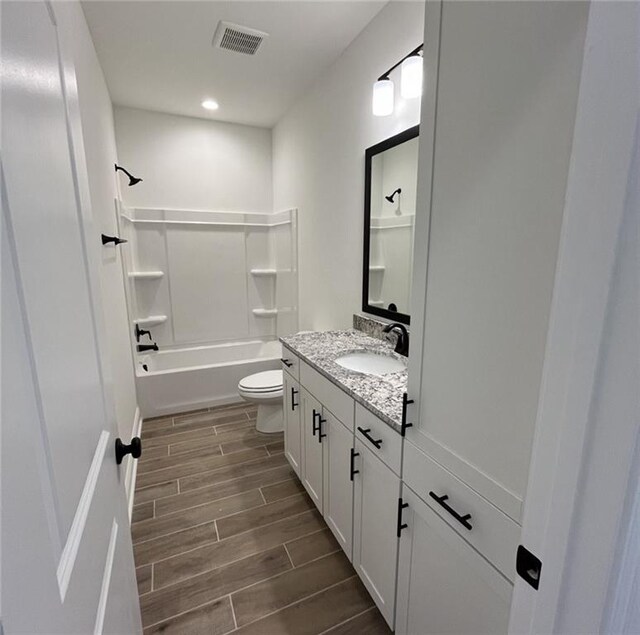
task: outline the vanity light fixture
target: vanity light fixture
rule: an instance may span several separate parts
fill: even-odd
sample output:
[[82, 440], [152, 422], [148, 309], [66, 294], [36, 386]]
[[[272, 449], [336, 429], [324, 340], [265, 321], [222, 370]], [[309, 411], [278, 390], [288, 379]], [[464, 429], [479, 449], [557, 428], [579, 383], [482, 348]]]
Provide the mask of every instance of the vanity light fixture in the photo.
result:
[[201, 104], [204, 109], [213, 111], [218, 109], [220, 107], [219, 106], [218, 102], [212, 99], [204, 99]]
[[374, 84], [373, 88], [372, 109], [374, 116], [387, 116], [393, 113], [394, 107], [394, 83], [389, 77], [390, 73], [402, 65], [401, 86], [401, 94], [403, 98], [411, 98], [420, 96], [422, 88], [422, 56], [423, 44], [421, 44], [382, 74]]
[[135, 177], [124, 168], [115, 164], [115, 170], [116, 172], [121, 171], [125, 173], [129, 178], [129, 181], [128, 186], [130, 187], [142, 181], [143, 179]]

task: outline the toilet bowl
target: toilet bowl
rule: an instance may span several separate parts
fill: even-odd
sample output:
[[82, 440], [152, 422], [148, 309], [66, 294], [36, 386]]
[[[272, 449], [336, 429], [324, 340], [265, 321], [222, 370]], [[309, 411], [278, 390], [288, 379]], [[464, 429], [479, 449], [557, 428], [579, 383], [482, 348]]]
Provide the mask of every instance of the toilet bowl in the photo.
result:
[[283, 393], [283, 370], [271, 370], [250, 375], [242, 379], [238, 385], [238, 393], [245, 400], [258, 405], [256, 428], [259, 432], [268, 433], [282, 432], [284, 428], [282, 399]]

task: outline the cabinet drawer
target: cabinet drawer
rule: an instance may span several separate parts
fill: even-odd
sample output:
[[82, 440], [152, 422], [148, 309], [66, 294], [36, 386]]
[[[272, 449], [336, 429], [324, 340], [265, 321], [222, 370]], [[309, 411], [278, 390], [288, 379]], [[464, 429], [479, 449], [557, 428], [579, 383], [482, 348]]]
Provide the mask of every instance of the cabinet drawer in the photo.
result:
[[354, 419], [354, 400], [343, 391], [327, 379], [304, 362], [300, 360], [299, 364], [300, 370], [300, 384], [319, 401], [344, 424], [350, 429], [353, 429]]
[[[513, 581], [515, 576], [515, 557], [520, 534], [520, 526], [465, 484], [409, 442], [406, 442], [404, 452], [403, 480], [415, 492], [444, 520], [510, 580]], [[453, 515], [462, 517], [470, 513], [468, 521], [469, 529]], [[435, 500], [431, 493], [439, 498], [450, 510]]]
[[282, 354], [281, 363], [282, 369], [291, 375], [294, 379], [299, 380], [299, 366], [300, 362], [298, 357], [286, 348], [283, 345], [282, 350]]
[[356, 438], [371, 450], [373, 454], [379, 458], [393, 470], [396, 474], [400, 475], [402, 442], [401, 435], [360, 404], [356, 403], [355, 421], [356, 419], [355, 432]]

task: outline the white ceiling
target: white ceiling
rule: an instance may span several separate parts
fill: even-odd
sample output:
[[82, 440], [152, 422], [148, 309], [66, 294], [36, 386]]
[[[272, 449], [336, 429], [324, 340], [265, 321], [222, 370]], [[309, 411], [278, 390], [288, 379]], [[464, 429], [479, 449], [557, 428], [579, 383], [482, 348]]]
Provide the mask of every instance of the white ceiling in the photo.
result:
[[[84, 0], [83, 7], [113, 102], [119, 105], [259, 126], [272, 127], [321, 73], [331, 65], [386, 3], [386, 1], [300, 1], [186, 1]], [[270, 33], [255, 56], [249, 56], [212, 47], [212, 37], [220, 19]], [[200, 106], [205, 96], [219, 101], [220, 109], [210, 113]]]

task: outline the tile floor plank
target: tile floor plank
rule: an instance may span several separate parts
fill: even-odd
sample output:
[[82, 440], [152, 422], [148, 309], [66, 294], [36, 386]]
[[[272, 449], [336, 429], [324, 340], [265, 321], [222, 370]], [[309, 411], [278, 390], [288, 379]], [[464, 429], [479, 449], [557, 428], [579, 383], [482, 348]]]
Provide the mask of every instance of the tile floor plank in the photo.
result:
[[324, 528], [323, 530], [308, 536], [285, 543], [286, 548], [295, 567], [298, 567], [317, 558], [333, 552], [339, 550], [340, 546], [329, 528]]
[[175, 513], [135, 523], [131, 529], [132, 539], [134, 544], [157, 537], [162, 536], [186, 529], [220, 518], [226, 517], [238, 512], [265, 505], [258, 489], [249, 491]]
[[232, 594], [231, 598], [233, 605], [238, 626], [247, 624], [332, 586], [353, 576], [353, 570], [345, 553], [339, 551], [256, 584]]
[[144, 629], [144, 635], [222, 635], [235, 629], [233, 612], [228, 595], [225, 597]]
[[137, 523], [141, 521], [153, 518], [154, 514], [154, 500], [142, 503], [133, 506], [132, 512], [132, 516], [131, 520], [132, 524]]
[[[148, 460], [138, 464], [138, 474], [143, 474], [161, 469], [164, 469], [184, 464], [186, 457], [175, 457], [166, 453], [164, 456]], [[207, 445], [198, 449], [190, 451], [189, 460], [200, 458], [204, 458], [221, 455], [222, 451], [219, 444]], [[157, 448], [150, 448], [154, 450]]]
[[392, 635], [392, 631], [376, 607], [372, 607], [363, 613], [329, 630], [325, 631], [324, 635]]
[[291, 564], [284, 548], [280, 546], [273, 549], [256, 554], [210, 571], [190, 578], [181, 583], [148, 593], [140, 598], [141, 602], [142, 620], [145, 627], [192, 609], [240, 589], [278, 574], [291, 568]]
[[297, 478], [294, 473], [291, 478], [281, 482], [261, 487], [261, 492], [265, 499], [266, 503], [269, 503], [286, 498], [293, 495], [305, 492], [304, 486], [302, 484]]
[[277, 546], [315, 533], [325, 525], [319, 512], [315, 509], [291, 517], [279, 520], [272, 524], [230, 537], [219, 542], [209, 544], [158, 562], [154, 566], [154, 587], [158, 589], [178, 582], [203, 572], [217, 568], [230, 562]]
[[278, 635], [282, 634], [309, 635], [316, 635], [345, 621], [362, 612], [372, 605], [373, 601], [356, 575], [347, 580], [308, 598], [240, 628], [234, 632], [240, 635]]
[[218, 484], [189, 491], [164, 498], [156, 501], [156, 513], [157, 517], [211, 502], [229, 496], [294, 478], [295, 473], [291, 467], [285, 465], [227, 481]]
[[178, 484], [177, 479], [141, 489], [137, 489], [138, 482], [136, 485], [136, 489], [134, 503], [137, 504], [159, 499], [164, 498], [162, 497], [173, 495], [178, 493]]
[[314, 508], [314, 504], [306, 494], [300, 494], [226, 517], [217, 521], [218, 534], [221, 539], [261, 526], [269, 524], [279, 519], [306, 511]]
[[152, 590], [152, 565], [146, 565], [141, 567], [136, 568], [136, 577], [139, 596]]

